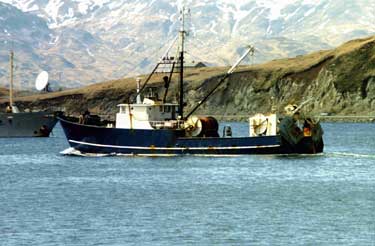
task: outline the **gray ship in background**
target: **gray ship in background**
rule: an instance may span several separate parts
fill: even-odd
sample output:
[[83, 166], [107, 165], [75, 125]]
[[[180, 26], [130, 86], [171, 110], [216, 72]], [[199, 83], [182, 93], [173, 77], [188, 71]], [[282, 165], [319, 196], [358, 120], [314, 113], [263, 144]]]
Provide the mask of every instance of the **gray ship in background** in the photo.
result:
[[[58, 120], [57, 117], [59, 112], [46, 111], [32, 112], [21, 112], [16, 105], [13, 100], [13, 74], [14, 64], [13, 66], [14, 54], [11, 50], [10, 57], [10, 76], [9, 99], [9, 104], [0, 114], [0, 138], [19, 137], [48, 137], [52, 131]], [[36, 81], [36, 86], [37, 90], [41, 91], [43, 90], [48, 91], [48, 72], [41, 72]]]

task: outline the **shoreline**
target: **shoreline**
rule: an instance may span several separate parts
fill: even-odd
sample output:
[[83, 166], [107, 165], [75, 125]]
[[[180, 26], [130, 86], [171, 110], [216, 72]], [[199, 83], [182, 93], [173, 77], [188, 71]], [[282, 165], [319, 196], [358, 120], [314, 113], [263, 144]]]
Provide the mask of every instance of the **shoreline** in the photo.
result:
[[[320, 122], [327, 123], [375, 123], [375, 115], [373, 116], [314, 116], [314, 118], [319, 120]], [[222, 121], [232, 122], [236, 121], [241, 122], [247, 122], [250, 115], [198, 115], [203, 117], [207, 116], [211, 116], [216, 118], [217, 120]]]

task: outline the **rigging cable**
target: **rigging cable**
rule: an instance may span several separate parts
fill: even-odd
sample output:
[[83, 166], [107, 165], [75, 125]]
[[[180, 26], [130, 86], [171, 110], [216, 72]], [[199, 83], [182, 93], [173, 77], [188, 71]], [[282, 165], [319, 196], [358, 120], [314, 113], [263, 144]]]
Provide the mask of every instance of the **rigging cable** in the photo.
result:
[[247, 50], [241, 57], [228, 71], [209, 93], [200, 101], [198, 103], [187, 115], [186, 118], [187, 118], [193, 114], [212, 94], [217, 90], [228, 77], [233, 73], [236, 68], [240, 63], [250, 52], [252, 53], [254, 52], [254, 48], [253, 46], [249, 46]]
[[[177, 40], [178, 39], [178, 35], [173, 41], [171, 45], [169, 46], [167, 50], [164, 54], [160, 59], [156, 66], [155, 66], [153, 70], [149, 75], [143, 84], [140, 89], [136, 94], [135, 98], [142, 93], [146, 86], [150, 80], [152, 76], [158, 68], [162, 61], [165, 56], [168, 55], [168, 54], [170, 50], [173, 46]], [[164, 44], [163, 47], [165, 46]]]

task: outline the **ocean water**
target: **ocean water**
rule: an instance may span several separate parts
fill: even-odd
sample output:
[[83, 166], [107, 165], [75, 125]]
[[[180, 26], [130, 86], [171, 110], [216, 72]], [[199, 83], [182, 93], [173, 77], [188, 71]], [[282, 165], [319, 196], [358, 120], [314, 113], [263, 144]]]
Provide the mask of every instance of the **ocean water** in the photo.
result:
[[[0, 245], [188, 245], [375, 245], [375, 124], [324, 124], [326, 145], [324, 154], [316, 156], [249, 156], [232, 158], [184, 157], [160, 158], [120, 157], [107, 157], [101, 158], [64, 156], [58, 153], [69, 147], [59, 126], [49, 139], [0, 139]], [[247, 124], [232, 123], [235, 135], [247, 134]]]

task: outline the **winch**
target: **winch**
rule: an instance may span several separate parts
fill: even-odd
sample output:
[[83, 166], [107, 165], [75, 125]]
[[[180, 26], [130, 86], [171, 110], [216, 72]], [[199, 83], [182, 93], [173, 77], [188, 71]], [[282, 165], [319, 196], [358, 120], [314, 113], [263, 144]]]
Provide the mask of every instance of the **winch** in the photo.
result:
[[186, 136], [193, 137], [219, 137], [218, 131], [218, 127], [219, 125], [217, 120], [213, 117], [207, 117], [191, 116], [185, 121], [184, 125], [186, 134]]

